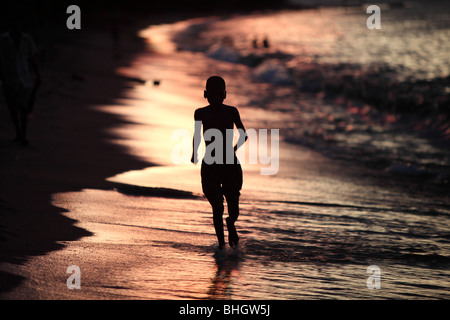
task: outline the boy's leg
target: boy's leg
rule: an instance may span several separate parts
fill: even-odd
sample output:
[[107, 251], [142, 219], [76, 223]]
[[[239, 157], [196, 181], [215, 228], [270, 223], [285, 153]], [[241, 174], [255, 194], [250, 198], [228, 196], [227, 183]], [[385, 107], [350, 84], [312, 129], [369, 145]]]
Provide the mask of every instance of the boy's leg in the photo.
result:
[[217, 201], [213, 202], [209, 201], [213, 209], [213, 222], [215, 230], [219, 245], [219, 249], [222, 249], [225, 245], [224, 235], [223, 214], [224, 211], [223, 200], [221, 202]]
[[228, 212], [229, 216], [228, 219], [229, 217], [230, 222], [234, 223], [238, 218], [239, 216], [239, 195], [235, 195], [233, 196], [226, 196]]
[[222, 249], [225, 245], [224, 235], [223, 216], [224, 209], [223, 200], [222, 190], [220, 184], [220, 180], [217, 174], [215, 167], [207, 165], [202, 164], [201, 172], [202, 182], [202, 186], [203, 192], [207, 198], [212, 208], [213, 214], [213, 222], [215, 230], [219, 245], [219, 249]]
[[239, 241], [239, 237], [236, 230], [235, 225], [236, 220], [238, 219], [239, 213], [239, 197], [237, 196], [228, 196], [227, 199], [227, 204], [229, 217], [226, 218], [227, 227], [229, 236], [228, 237], [230, 246], [235, 246], [237, 245]]
[[224, 176], [224, 182], [223, 186], [224, 192], [227, 202], [228, 211], [229, 217], [226, 218], [228, 232], [229, 234], [229, 242], [231, 246], [237, 245], [239, 241], [239, 238], [235, 227], [235, 223], [239, 216], [239, 198], [243, 180], [242, 171], [240, 164], [236, 164], [227, 168], [227, 172]]

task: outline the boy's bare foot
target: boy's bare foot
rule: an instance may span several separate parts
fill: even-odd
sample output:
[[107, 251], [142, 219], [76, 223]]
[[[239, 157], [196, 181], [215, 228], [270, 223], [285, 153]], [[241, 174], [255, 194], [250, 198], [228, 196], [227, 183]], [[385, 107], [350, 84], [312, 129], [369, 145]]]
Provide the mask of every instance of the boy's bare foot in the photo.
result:
[[236, 230], [234, 223], [231, 221], [229, 217], [227, 217], [226, 220], [227, 227], [229, 235], [228, 234], [229, 242], [230, 246], [232, 247], [237, 246], [239, 241], [239, 237]]

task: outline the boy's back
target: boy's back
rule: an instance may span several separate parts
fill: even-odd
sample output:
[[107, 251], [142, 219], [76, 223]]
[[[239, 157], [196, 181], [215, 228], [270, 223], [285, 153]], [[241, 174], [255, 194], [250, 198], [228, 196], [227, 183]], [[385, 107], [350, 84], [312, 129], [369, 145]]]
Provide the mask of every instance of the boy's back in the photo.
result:
[[239, 120], [239, 115], [238, 110], [234, 107], [223, 104], [221, 106], [213, 107], [211, 105], [201, 108], [197, 109], [194, 114], [194, 119], [197, 121], [202, 121], [203, 128], [203, 132], [211, 128], [215, 129], [219, 129], [224, 135], [227, 129], [233, 129], [235, 123]]
[[[226, 159], [235, 159], [234, 152], [232, 134], [235, 125], [241, 127], [241, 122], [238, 110], [234, 107], [222, 104], [221, 106], [212, 106], [210, 105], [196, 110], [194, 114], [194, 120], [202, 123], [203, 129], [203, 134], [205, 134], [208, 130], [213, 129], [219, 130], [221, 134], [222, 140], [221, 150], [220, 151], [223, 156], [222, 163], [226, 164]], [[215, 140], [210, 137], [205, 137], [205, 144], [207, 146]], [[227, 158], [227, 153], [233, 152], [232, 156]], [[216, 154], [217, 150], [214, 150], [213, 153]]]

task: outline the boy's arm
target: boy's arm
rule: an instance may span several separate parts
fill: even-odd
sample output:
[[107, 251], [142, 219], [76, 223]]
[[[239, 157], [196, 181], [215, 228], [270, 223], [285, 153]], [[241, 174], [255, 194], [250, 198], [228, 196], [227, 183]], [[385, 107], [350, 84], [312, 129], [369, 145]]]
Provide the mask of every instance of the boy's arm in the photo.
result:
[[237, 142], [235, 148], [234, 146], [234, 151], [235, 151], [247, 141], [248, 137], [244, 126], [241, 120], [239, 112], [236, 107], [235, 109], [234, 107], [234, 113], [235, 111], [234, 118], [234, 122], [239, 132], [239, 138]]
[[193, 149], [192, 153], [191, 162], [195, 164], [198, 162], [198, 155], [197, 155], [199, 144], [200, 146], [201, 138], [201, 129], [202, 123], [199, 114], [198, 110], [196, 110], [194, 114], [195, 125], [195, 129], [193, 139]]

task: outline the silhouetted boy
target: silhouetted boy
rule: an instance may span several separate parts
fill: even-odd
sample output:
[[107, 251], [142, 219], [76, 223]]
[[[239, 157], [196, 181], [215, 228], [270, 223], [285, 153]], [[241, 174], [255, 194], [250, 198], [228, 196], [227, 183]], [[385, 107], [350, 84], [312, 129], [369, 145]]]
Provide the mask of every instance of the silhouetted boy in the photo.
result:
[[[197, 109], [194, 114], [195, 124], [195, 131], [193, 141], [193, 152], [191, 160], [194, 163], [198, 163], [197, 152], [201, 139], [201, 127], [203, 124], [203, 132], [207, 149], [209, 145], [215, 141], [206, 137], [205, 133], [210, 129], [220, 132], [222, 137], [222, 143], [219, 148], [215, 148], [212, 152], [212, 156], [209, 160], [214, 159], [216, 160], [212, 163], [203, 157], [201, 171], [202, 189], [212, 207], [213, 213], [213, 220], [216, 233], [219, 244], [219, 250], [223, 249], [225, 245], [224, 235], [223, 218], [224, 207], [223, 202], [223, 195], [226, 198], [229, 216], [226, 220], [229, 237], [228, 236], [230, 246], [236, 246], [239, 241], [235, 226], [235, 222], [239, 215], [239, 198], [243, 180], [241, 165], [237, 159], [235, 152], [247, 139], [244, 126], [240, 118], [238, 110], [234, 107], [223, 104], [226, 94], [225, 80], [218, 76], [212, 76], [207, 81], [204, 96], [208, 101], [209, 105], [205, 107]], [[233, 139], [226, 139], [227, 135], [227, 130], [233, 130], [235, 124], [240, 133], [236, 146], [233, 147]]]

